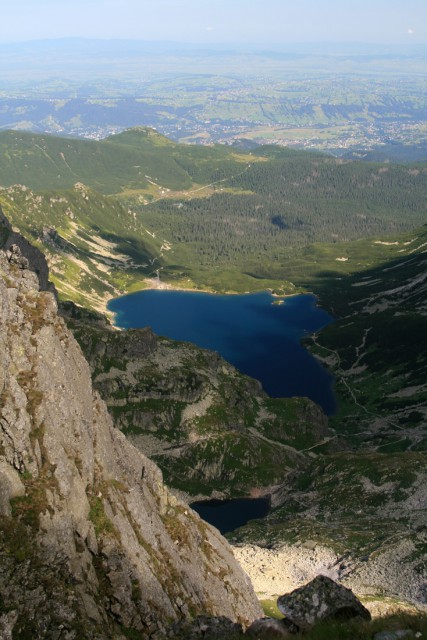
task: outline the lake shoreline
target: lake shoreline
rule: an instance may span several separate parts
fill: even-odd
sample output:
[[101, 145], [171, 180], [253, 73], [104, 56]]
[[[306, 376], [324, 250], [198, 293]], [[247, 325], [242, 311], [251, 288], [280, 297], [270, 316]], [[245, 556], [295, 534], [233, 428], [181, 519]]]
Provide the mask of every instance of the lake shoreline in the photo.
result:
[[117, 330], [125, 330], [118, 326], [115, 321], [116, 317], [116, 313], [109, 311], [108, 306], [113, 300], [117, 300], [126, 296], [148, 291], [168, 291], [181, 292], [196, 293], [221, 296], [221, 295], [230, 296], [247, 295], [263, 293], [268, 293], [273, 297], [278, 300], [271, 304], [282, 304], [278, 301], [290, 298], [301, 295], [312, 295], [318, 298], [314, 292], [306, 291], [298, 291], [291, 293], [276, 294], [271, 288], [264, 288], [253, 291], [245, 291], [241, 292], [233, 291], [218, 291], [210, 289], [199, 289], [192, 287], [184, 287], [179, 286], [152, 278], [148, 278], [143, 281], [148, 285], [131, 292], [126, 292], [119, 296], [111, 299], [106, 303], [104, 312], [107, 316], [113, 328]]
[[273, 398], [298, 397], [308, 397], [321, 406], [327, 415], [332, 415], [336, 409], [336, 402], [333, 390], [333, 377], [302, 344], [303, 338], [316, 332], [334, 320], [327, 312], [316, 304], [317, 298], [312, 294], [275, 295], [269, 290], [244, 294], [227, 294], [180, 288], [170, 286], [149, 288], [109, 301], [109, 311], [115, 313], [115, 325], [121, 329], [150, 327], [154, 333], [177, 341], [193, 343], [202, 348], [217, 352], [241, 372], [259, 381], [268, 395]]

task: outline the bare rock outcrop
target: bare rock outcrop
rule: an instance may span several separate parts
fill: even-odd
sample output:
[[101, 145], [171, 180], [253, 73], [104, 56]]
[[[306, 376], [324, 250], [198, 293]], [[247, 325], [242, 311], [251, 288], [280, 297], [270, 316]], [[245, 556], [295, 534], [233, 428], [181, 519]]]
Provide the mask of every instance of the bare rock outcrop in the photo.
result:
[[158, 467], [134, 448], [113, 425], [103, 402], [92, 388], [89, 368], [76, 341], [57, 314], [55, 297], [49, 292], [41, 291], [37, 276], [22, 263], [8, 261], [4, 252], [0, 252], [0, 622], [15, 637], [57, 638], [122, 638], [128, 629], [141, 633], [141, 637], [163, 637], [170, 624], [200, 615], [222, 616], [246, 626], [262, 613], [249, 582], [222, 536], [166, 490]]
[[18, 261], [20, 264], [30, 268], [37, 276], [39, 284], [39, 288], [44, 291], [50, 291], [56, 296], [56, 291], [54, 286], [49, 280], [49, 269], [47, 261], [42, 251], [32, 244], [21, 234], [12, 227], [0, 207], [0, 245], [7, 253], [9, 261], [13, 262]]
[[334, 619], [342, 621], [357, 617], [367, 620], [371, 620], [371, 615], [349, 588], [345, 588], [326, 576], [319, 575], [309, 583], [288, 594], [280, 596], [277, 601], [277, 606], [287, 619], [301, 629], [309, 629], [321, 620]]

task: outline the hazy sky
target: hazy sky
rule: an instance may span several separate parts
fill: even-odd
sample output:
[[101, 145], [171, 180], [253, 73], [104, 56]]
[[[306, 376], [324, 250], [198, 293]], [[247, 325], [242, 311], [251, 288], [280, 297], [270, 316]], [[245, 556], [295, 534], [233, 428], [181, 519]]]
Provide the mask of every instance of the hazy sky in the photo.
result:
[[427, 0], [8, 0], [4, 1], [1, 8], [0, 42], [5, 42], [74, 36], [93, 38], [128, 38], [146, 40], [171, 40], [185, 42], [228, 42], [243, 43], [328, 42], [427, 43]]

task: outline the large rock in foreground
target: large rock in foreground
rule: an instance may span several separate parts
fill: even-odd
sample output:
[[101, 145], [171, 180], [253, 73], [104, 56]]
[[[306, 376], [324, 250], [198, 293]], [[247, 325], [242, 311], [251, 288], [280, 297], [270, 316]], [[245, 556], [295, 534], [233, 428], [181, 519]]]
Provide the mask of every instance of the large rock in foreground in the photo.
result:
[[352, 591], [338, 584], [326, 576], [318, 576], [308, 584], [278, 598], [277, 605], [286, 618], [302, 629], [308, 629], [321, 620], [332, 619], [346, 620], [358, 616], [367, 620], [371, 619], [370, 613], [355, 596]]
[[183, 503], [174, 498], [165, 487], [158, 467], [133, 447], [113, 425], [103, 402], [92, 388], [89, 368], [76, 341], [58, 316], [54, 295], [40, 289], [36, 275], [26, 268], [29, 262], [16, 260], [0, 251], [0, 624], [15, 637], [82, 639], [122, 638], [138, 631], [143, 638], [164, 637], [170, 624], [202, 614], [216, 616], [223, 615], [245, 626], [262, 613], [248, 579], [238, 565], [226, 541]]

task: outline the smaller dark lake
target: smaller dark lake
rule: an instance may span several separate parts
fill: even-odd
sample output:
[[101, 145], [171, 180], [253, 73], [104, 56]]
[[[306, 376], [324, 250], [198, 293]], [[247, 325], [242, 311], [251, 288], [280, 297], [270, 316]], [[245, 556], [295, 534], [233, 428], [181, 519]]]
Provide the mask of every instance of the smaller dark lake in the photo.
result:
[[190, 505], [205, 521], [213, 525], [223, 534], [234, 530], [244, 525], [250, 520], [265, 517], [268, 513], [270, 506], [270, 500], [267, 498], [258, 498], [254, 499], [248, 498], [240, 498], [242, 499], [224, 500], [226, 501], [215, 500], [195, 502]]
[[179, 340], [192, 342], [202, 347], [214, 350], [244, 373], [258, 379], [267, 393], [273, 397], [307, 396], [319, 404], [328, 415], [334, 413], [336, 407], [333, 389], [333, 377], [300, 343], [302, 338], [313, 333], [332, 321], [331, 315], [316, 305], [316, 298], [312, 295], [300, 295], [286, 298], [281, 305], [269, 292], [241, 295], [217, 295], [195, 292], [159, 290], [145, 290], [109, 301], [109, 310], [116, 314], [116, 326], [123, 328], [134, 328], [150, 326], [156, 334]]

